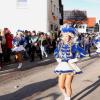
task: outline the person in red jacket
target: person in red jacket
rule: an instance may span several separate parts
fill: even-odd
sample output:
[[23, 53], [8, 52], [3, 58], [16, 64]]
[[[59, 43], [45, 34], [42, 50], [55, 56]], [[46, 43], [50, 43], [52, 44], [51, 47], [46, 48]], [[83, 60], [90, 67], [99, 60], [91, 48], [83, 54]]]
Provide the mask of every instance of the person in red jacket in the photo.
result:
[[10, 59], [12, 46], [13, 36], [8, 28], [5, 28], [4, 30], [6, 42], [6, 58], [7, 56], [6, 61], [9, 62], [12, 60]]

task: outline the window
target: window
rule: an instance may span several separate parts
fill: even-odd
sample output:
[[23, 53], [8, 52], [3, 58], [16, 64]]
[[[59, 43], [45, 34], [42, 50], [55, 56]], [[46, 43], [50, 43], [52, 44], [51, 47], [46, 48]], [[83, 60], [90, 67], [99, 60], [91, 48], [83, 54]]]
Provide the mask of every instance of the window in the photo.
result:
[[52, 2], [54, 1], [51, 0], [51, 13], [52, 11]]
[[27, 0], [16, 0], [19, 2], [27, 2]]
[[54, 13], [56, 9], [56, 8], [55, 4], [54, 7]]
[[79, 27], [80, 28], [82, 28], [81, 24]]
[[52, 0], [51, 1], [51, 6], [52, 4]]
[[17, 8], [26, 8], [28, 3], [28, 0], [17, 0], [17, 4], [16, 2], [17, 6]]
[[53, 30], [53, 25], [51, 23], [51, 30]]

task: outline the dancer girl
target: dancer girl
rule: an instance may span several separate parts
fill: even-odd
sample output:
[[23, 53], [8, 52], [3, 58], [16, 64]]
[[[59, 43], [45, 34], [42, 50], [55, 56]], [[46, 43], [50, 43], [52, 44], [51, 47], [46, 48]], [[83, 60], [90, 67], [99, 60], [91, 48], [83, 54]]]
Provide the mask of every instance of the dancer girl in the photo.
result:
[[61, 91], [64, 96], [64, 100], [71, 100], [72, 91], [72, 87], [71, 87], [74, 75], [77, 74], [81, 73], [82, 71], [77, 67], [78, 66], [74, 63], [78, 61], [77, 60], [74, 56], [73, 58], [73, 50], [75, 50], [81, 52], [80, 54], [83, 54], [84, 56], [85, 52], [79, 47], [74, 45], [73, 42], [74, 38], [76, 35], [76, 30], [74, 28], [68, 27], [70, 28], [65, 27], [61, 29], [62, 38], [61, 39], [57, 45], [56, 49], [54, 51], [54, 55], [58, 63], [57, 68], [56, 66], [55, 71], [58, 75], [58, 84]]
[[25, 50], [26, 51], [24, 47], [24, 45], [25, 41], [24, 36], [22, 32], [18, 32], [14, 40], [13, 39], [14, 49], [13, 47], [12, 51], [15, 52], [15, 57], [18, 63], [18, 67], [16, 68], [20, 69], [22, 66], [22, 54]]

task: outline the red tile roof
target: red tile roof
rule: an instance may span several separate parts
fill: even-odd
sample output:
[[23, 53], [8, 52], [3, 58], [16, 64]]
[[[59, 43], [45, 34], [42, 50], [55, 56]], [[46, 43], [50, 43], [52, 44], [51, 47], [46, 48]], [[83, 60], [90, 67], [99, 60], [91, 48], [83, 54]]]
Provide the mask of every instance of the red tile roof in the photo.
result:
[[92, 18], [88, 18], [87, 21], [87, 26], [90, 27], [94, 27], [96, 23], [96, 18], [94, 17], [90, 17]]

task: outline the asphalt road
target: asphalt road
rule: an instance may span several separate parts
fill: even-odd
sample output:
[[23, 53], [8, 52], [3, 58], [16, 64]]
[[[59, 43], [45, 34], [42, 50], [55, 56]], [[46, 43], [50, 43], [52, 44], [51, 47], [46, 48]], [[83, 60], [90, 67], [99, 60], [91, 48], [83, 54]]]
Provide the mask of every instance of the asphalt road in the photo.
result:
[[[24, 66], [26, 65], [25, 63], [22, 70], [16, 70], [12, 72], [9, 72], [4, 74], [0, 74], [0, 100], [63, 100], [63, 97], [60, 92], [57, 83], [57, 75], [53, 72], [55, 67], [58, 64], [52, 60], [47, 59], [47, 60], [41, 61], [42, 63], [39, 62], [39, 66], [38, 64], [37, 67], [34, 65], [36, 67], [30, 67], [28, 68]], [[91, 58], [87, 57], [87, 58], [82, 60], [77, 63], [80, 68], [82, 69], [83, 73], [79, 75], [76, 75], [73, 81], [73, 91], [72, 100], [100, 100], [100, 57], [96, 57], [96, 56]], [[32, 65], [33, 64], [28, 62], [28, 66]], [[43, 63], [46, 62], [47, 61], [47, 63]], [[53, 59], [52, 57], [51, 59]]]

